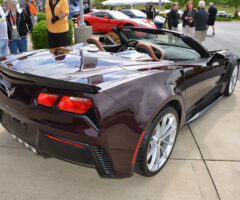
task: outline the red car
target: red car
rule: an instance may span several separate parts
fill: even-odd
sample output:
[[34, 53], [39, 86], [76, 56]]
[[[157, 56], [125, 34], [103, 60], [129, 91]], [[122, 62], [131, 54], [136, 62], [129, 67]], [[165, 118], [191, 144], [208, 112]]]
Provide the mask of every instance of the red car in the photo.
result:
[[[119, 11], [96, 11], [98, 12], [94, 12], [84, 15], [84, 20], [86, 24], [92, 26], [92, 31], [95, 32], [107, 32], [111, 31], [112, 28], [118, 26], [120, 27], [125, 26], [143, 27], [146, 28], [156, 28], [156, 27], [153, 22], [150, 21], [145, 19], [135, 19], [131, 18], [124, 14]], [[79, 23], [80, 17], [78, 17], [78, 25]]]

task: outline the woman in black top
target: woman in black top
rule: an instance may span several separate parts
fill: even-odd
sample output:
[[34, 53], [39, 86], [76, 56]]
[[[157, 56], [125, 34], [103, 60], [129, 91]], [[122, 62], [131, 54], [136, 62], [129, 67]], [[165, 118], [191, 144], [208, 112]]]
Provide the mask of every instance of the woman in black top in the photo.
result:
[[176, 2], [174, 2], [172, 6], [171, 11], [169, 12], [167, 17], [168, 27], [171, 30], [178, 31], [178, 26], [179, 22], [178, 17], [178, 3]]
[[194, 10], [194, 5], [193, 1], [188, 1], [185, 7], [186, 9], [183, 14], [182, 16], [183, 24], [183, 32], [184, 34], [188, 34], [189, 36], [194, 37], [195, 24], [194, 23], [194, 15], [196, 14], [196, 10]]

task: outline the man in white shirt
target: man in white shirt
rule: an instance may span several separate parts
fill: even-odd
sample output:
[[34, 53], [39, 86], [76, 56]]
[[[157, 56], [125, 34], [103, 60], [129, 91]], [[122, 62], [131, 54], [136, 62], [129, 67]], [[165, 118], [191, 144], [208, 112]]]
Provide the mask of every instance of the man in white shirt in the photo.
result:
[[6, 21], [5, 14], [0, 4], [0, 31], [1, 29], [0, 34], [0, 58], [3, 57], [5, 57], [7, 55], [8, 43], [7, 25]]

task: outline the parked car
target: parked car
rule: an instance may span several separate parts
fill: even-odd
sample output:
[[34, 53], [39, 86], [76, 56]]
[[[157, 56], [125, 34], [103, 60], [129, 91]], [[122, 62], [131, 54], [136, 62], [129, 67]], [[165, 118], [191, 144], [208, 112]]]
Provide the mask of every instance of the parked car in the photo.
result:
[[232, 17], [232, 15], [225, 11], [217, 11], [217, 16], [220, 17], [227, 18]]
[[[168, 14], [171, 10], [160, 10], [159, 13], [160, 16], [167, 16]], [[181, 18], [184, 12], [183, 10], [178, 10], [178, 17]]]
[[154, 23], [158, 29], [164, 28], [163, 27], [166, 19], [164, 17], [160, 16], [156, 16], [154, 19]]
[[135, 9], [125, 9], [120, 11], [131, 18], [135, 18], [146, 19], [147, 17], [147, 15], [143, 12], [139, 10]]
[[159, 10], [158, 14], [161, 16], [167, 16], [168, 14], [171, 10]]
[[[93, 33], [94, 32], [110, 32], [113, 27], [120, 26], [118, 27], [127, 26], [141, 27], [148, 28], [156, 28], [156, 27], [153, 22], [150, 21], [145, 19], [137, 19], [131, 18], [119, 11], [97, 11], [99, 12], [94, 12], [87, 14], [84, 16], [84, 20], [86, 24], [92, 26]], [[80, 19], [80, 17], [78, 17], [78, 22]]]
[[[122, 178], [132, 176], [134, 171], [146, 176], [153, 176], [161, 170], [171, 155], [177, 136], [179, 128], [195, 119], [208, 110], [223, 96], [230, 96], [234, 91], [239, 71], [239, 57], [235, 54], [228, 50], [214, 51], [208, 51], [196, 41], [190, 37], [174, 31], [131, 27], [117, 27], [112, 29], [120, 39], [120, 44], [103, 45], [95, 38], [89, 38], [86, 43], [67, 47], [48, 50], [37, 50], [16, 55], [10, 55], [5, 58], [1, 58], [0, 67], [0, 112], [2, 125], [11, 133], [13, 138], [35, 153], [45, 157], [55, 157], [78, 164], [83, 164], [95, 167], [101, 177]], [[12, 170], [17, 170], [18, 166], [11, 166]]]

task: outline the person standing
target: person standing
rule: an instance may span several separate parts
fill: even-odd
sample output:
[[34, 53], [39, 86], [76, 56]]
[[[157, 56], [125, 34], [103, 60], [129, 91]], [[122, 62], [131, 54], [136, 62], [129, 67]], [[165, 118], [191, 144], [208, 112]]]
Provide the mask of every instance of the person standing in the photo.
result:
[[186, 9], [183, 14], [182, 16], [183, 24], [183, 32], [184, 34], [188, 34], [189, 36], [194, 37], [195, 24], [194, 21], [194, 15], [196, 14], [196, 10], [194, 9], [194, 5], [193, 1], [188, 1], [185, 7]]
[[8, 30], [9, 47], [11, 55], [12, 54], [17, 54], [19, 50], [19, 52], [26, 52], [27, 50], [27, 35], [31, 34], [32, 28], [32, 23], [30, 17], [26, 15], [24, 11], [20, 9], [17, 9], [18, 0], [7, 0], [6, 3], [6, 7], [8, 8], [8, 12], [6, 14], [6, 19]]
[[0, 58], [3, 57], [5, 57], [7, 54], [8, 40], [7, 29], [7, 25], [6, 21], [5, 14], [0, 4], [0, 31], [1, 29], [0, 34]]
[[216, 18], [217, 11], [216, 6], [215, 8], [213, 2], [211, 2], [209, 3], [208, 16], [208, 22], [207, 24], [209, 29], [209, 26], [213, 26], [212, 27], [213, 32], [212, 35], [215, 35], [215, 26], [214, 26]]
[[45, 5], [45, 11], [47, 22], [48, 39], [48, 43], [50, 48], [54, 48], [68, 45], [69, 41], [68, 37], [69, 33], [68, 34], [69, 29], [67, 16], [69, 15], [69, 8], [67, 0], [46, 0]]
[[195, 32], [194, 37], [199, 43], [203, 43], [201, 42], [205, 41], [207, 29], [208, 15], [207, 11], [205, 9], [205, 1], [200, 1], [199, 4], [199, 9], [195, 15], [194, 17], [195, 23]]
[[154, 6], [152, 2], [150, 2], [146, 9], [147, 19], [151, 20], [152, 22], [154, 20], [156, 13]]
[[32, 24], [35, 25], [37, 22], [37, 9], [35, 5], [35, 1], [33, 0], [31, 0], [31, 5], [30, 3], [29, 8], [31, 15]]
[[179, 22], [178, 17], [178, 3], [176, 2], [175, 1], [172, 5], [171, 11], [169, 12], [167, 17], [168, 27], [169, 29], [174, 31], [178, 31], [178, 26]]
[[25, 0], [24, 10], [25, 14], [26, 15], [30, 17], [31, 17], [30, 9], [29, 8], [29, 4], [28, 0]]

